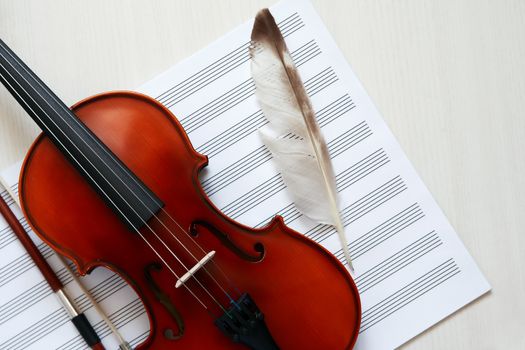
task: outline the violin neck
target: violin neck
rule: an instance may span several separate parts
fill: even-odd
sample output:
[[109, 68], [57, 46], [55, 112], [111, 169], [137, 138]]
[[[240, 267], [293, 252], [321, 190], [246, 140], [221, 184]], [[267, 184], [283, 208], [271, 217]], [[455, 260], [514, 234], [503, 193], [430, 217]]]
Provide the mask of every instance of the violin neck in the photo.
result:
[[162, 208], [163, 204], [158, 197], [119, 160], [34, 73], [10, 49], [4, 42], [0, 39], [0, 80], [25, 110], [70, 162], [94, 188], [129, 228], [133, 230], [138, 230], [156, 213]]

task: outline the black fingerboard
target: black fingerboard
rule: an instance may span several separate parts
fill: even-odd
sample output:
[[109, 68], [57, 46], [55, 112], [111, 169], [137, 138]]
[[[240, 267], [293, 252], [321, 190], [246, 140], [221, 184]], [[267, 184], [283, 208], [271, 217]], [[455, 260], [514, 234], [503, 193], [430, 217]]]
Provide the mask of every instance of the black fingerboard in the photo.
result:
[[146, 222], [164, 206], [161, 200], [114, 155], [78, 118], [10, 49], [4, 42], [0, 39], [0, 80], [31, 117], [62, 153], [92, 186], [128, 227], [133, 230], [137, 230], [144, 226]]

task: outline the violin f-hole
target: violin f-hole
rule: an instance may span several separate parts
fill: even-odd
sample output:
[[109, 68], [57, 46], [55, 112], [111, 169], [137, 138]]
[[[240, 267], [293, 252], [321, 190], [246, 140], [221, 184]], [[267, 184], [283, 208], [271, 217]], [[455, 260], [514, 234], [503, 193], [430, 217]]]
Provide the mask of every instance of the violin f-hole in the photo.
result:
[[221, 243], [229, 249], [240, 258], [250, 262], [260, 262], [263, 258], [265, 254], [265, 248], [263, 244], [259, 242], [255, 243], [253, 247], [254, 251], [258, 254], [254, 255], [251, 255], [243, 250], [234, 243], [227, 234], [223, 232], [217, 228], [212, 224], [206, 221], [200, 220], [194, 220], [190, 226], [189, 232], [192, 236], [197, 237], [198, 235], [198, 226], [202, 226], [217, 237]]
[[175, 307], [168, 296], [168, 295], [163, 292], [156, 283], [153, 278], [151, 271], [160, 271], [162, 266], [158, 263], [151, 263], [145, 267], [144, 272], [146, 280], [149, 286], [153, 292], [156, 298], [166, 309], [176, 323], [177, 325], [178, 331], [176, 334], [173, 329], [169, 328], [164, 330], [164, 338], [171, 340], [177, 340], [181, 338], [184, 334], [185, 327], [183, 319], [181, 314]]

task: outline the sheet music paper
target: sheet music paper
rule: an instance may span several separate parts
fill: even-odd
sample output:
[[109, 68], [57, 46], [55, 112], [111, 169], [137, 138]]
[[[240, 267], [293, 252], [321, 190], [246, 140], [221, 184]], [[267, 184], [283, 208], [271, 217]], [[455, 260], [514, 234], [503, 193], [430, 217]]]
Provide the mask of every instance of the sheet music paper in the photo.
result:
[[[309, 2], [301, 0], [288, 0], [271, 8], [302, 77], [328, 144], [337, 178], [343, 220], [356, 271], [355, 279], [361, 295], [363, 314], [357, 349], [391, 349], [397, 347], [489, 290], [489, 285], [406, 157]], [[204, 49], [137, 89], [155, 98], [168, 107], [180, 120], [196, 149], [209, 157], [209, 165], [200, 178], [203, 186], [213, 202], [227, 215], [247, 225], [262, 227], [276, 214], [282, 215], [289, 226], [313, 239], [343, 259], [338, 239], [332, 227], [315, 224], [300, 214], [294, 206], [268, 151], [261, 143], [256, 129], [267, 123], [255, 100], [249, 65], [248, 46], [253, 21], [249, 21]], [[3, 222], [0, 220], [0, 349], [79, 349], [83, 344], [47, 288], [41, 284], [43, 280]], [[125, 336], [136, 344], [146, 337], [148, 326], [144, 311], [130, 288], [110, 272], [98, 269], [86, 281], [103, 306], [122, 329]], [[67, 280], [50, 250], [39, 244], [51, 263], [68, 282], [67, 287], [81, 302], [82, 307], [101, 333], [108, 348], [115, 348], [116, 343], [73, 282]], [[3, 173], [4, 179], [15, 191], [19, 165]]]
[[[415, 171], [336, 45], [310, 3], [306, 1], [284, 1], [271, 9], [278, 23], [310, 97], [329, 147], [334, 166], [341, 203], [340, 207], [351, 254], [356, 271], [355, 279], [361, 295], [363, 315], [357, 349], [391, 349], [397, 347], [490, 289], [489, 285]], [[282, 180], [271, 159], [271, 155], [261, 142], [256, 130], [267, 122], [256, 102], [247, 49], [253, 20], [142, 86], [139, 91], [158, 99], [179, 118], [197, 151], [209, 156], [209, 166], [201, 178], [203, 186], [213, 202], [228, 216], [248, 225], [261, 227], [277, 213], [283, 216], [287, 225], [315, 240], [343, 260], [338, 238], [333, 227], [315, 224], [300, 214], [294, 206]]]

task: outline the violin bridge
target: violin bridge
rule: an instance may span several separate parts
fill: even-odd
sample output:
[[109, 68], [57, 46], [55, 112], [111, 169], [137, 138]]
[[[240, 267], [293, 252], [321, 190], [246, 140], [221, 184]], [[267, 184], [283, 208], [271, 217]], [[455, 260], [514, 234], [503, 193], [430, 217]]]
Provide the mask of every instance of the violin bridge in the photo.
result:
[[178, 288], [182, 286], [198, 271], [215, 256], [215, 251], [212, 251], [207, 254], [198, 262], [176, 282], [176, 288]]

